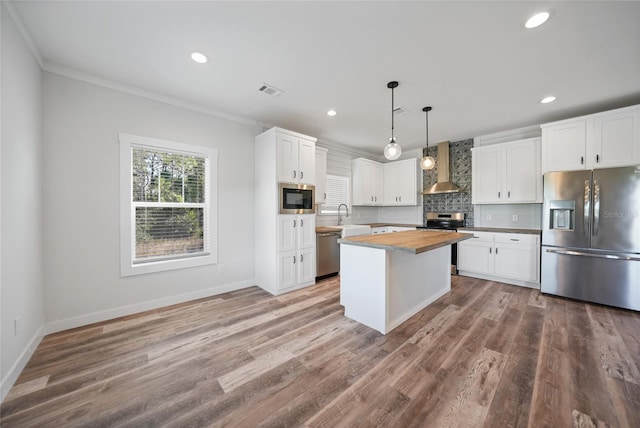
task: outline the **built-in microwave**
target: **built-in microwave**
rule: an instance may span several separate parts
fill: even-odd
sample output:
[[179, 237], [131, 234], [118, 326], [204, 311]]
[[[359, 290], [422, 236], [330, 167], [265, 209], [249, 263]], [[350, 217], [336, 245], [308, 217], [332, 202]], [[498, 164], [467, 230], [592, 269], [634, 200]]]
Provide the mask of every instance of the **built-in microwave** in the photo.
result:
[[279, 183], [279, 214], [311, 214], [315, 213], [315, 186], [311, 185], [307, 185], [290, 183]]

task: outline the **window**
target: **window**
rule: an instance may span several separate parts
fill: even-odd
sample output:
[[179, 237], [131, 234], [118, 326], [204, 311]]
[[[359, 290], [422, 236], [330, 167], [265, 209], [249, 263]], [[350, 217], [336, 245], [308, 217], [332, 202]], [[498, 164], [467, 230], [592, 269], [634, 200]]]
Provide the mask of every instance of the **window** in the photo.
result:
[[326, 187], [326, 201], [324, 205], [320, 205], [320, 214], [330, 214], [335, 215], [338, 211], [338, 206], [343, 203], [350, 207], [350, 178], [345, 176], [331, 175], [327, 174], [325, 183]]
[[126, 134], [120, 134], [121, 176], [121, 275], [126, 276], [210, 264], [217, 262], [216, 221], [216, 188], [217, 150]]

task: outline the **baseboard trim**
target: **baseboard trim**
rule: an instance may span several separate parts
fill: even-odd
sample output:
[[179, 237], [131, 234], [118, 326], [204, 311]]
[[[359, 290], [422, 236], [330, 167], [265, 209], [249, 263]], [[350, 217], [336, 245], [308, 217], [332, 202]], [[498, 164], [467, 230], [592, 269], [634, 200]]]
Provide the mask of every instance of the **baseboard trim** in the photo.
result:
[[131, 305], [124, 306], [79, 316], [45, 323], [44, 335], [50, 334], [116, 318], [176, 304], [216, 295], [249, 287], [255, 285], [255, 280], [247, 280], [218, 286], [183, 294], [163, 298]]
[[45, 326], [43, 323], [37, 331], [8, 372], [4, 379], [1, 380], [0, 395], [0, 402], [3, 402], [8, 393], [17, 380], [19, 376], [35, 351], [40, 342], [45, 335]]
[[540, 287], [540, 283], [506, 278], [489, 275], [478, 273], [459, 270], [458, 275], [460, 276], [464, 276], [487, 280], [490, 281], [499, 282], [519, 286], [528, 288], [539, 289]]

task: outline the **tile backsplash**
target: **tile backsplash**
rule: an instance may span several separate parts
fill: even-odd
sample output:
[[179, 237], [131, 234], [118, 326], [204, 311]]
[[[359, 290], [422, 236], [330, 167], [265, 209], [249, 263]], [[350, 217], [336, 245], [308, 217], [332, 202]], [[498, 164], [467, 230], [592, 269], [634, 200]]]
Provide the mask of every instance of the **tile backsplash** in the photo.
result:
[[[473, 139], [459, 141], [450, 143], [450, 181], [460, 188], [460, 193], [428, 195], [423, 195], [424, 221], [426, 224], [426, 212], [461, 212], [465, 214], [465, 226], [474, 226], [474, 208], [472, 204], [472, 156], [471, 149], [473, 146]], [[426, 189], [437, 182], [437, 170], [438, 166], [437, 157], [437, 145], [428, 148], [428, 154], [436, 160], [436, 165], [433, 170], [423, 171], [423, 187]], [[424, 153], [427, 149], [423, 149]]]

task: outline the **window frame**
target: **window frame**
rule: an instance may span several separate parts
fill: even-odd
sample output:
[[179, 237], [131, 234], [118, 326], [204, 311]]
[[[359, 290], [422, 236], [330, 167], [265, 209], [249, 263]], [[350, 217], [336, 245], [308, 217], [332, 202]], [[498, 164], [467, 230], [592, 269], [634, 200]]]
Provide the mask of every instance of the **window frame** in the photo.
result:
[[[345, 175], [335, 174], [326, 174], [325, 179], [325, 191], [327, 191], [329, 187], [326, 182], [326, 181], [329, 176], [336, 177], [343, 179], [347, 181], [347, 192], [348, 202], [347, 204], [349, 212], [351, 212], [352, 197], [351, 192], [351, 177]], [[337, 209], [339, 207], [335, 207], [335, 210], [323, 211], [323, 207], [328, 206], [328, 205], [324, 204], [319, 206], [318, 204], [317, 215], [324, 216], [335, 216], [338, 214]]]
[[[120, 153], [120, 267], [122, 277], [194, 267], [217, 263], [218, 234], [217, 229], [217, 166], [218, 151], [212, 148], [181, 143], [123, 133], [119, 133]], [[208, 230], [204, 237], [209, 241], [204, 247], [209, 249], [208, 253], [191, 256], [178, 255], [174, 258], [164, 258], [157, 260], [140, 263], [134, 263], [132, 251], [132, 240], [135, 229], [135, 210], [136, 204], [133, 200], [132, 177], [132, 151], [133, 147], [147, 147], [152, 149], [181, 154], [200, 156], [208, 159], [208, 185], [205, 189], [205, 197], [206, 211], [204, 227]]]

